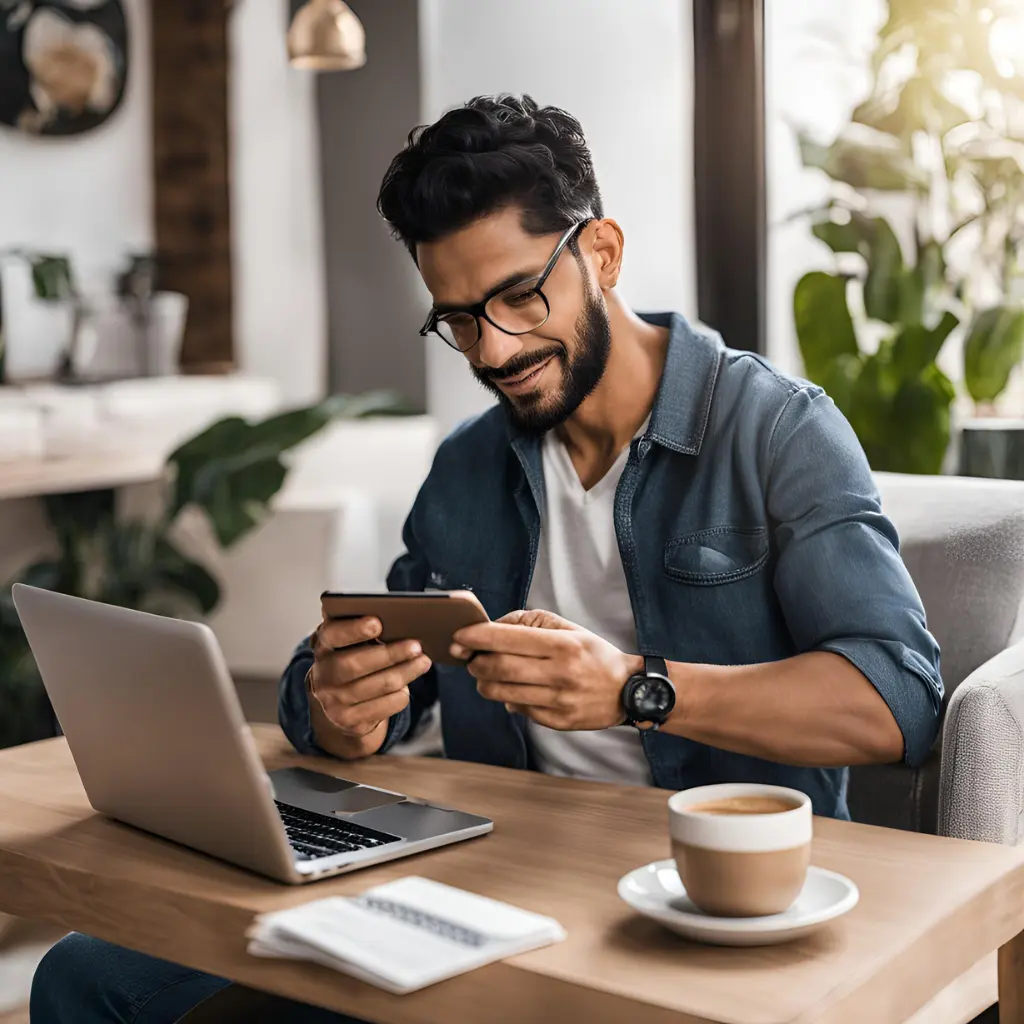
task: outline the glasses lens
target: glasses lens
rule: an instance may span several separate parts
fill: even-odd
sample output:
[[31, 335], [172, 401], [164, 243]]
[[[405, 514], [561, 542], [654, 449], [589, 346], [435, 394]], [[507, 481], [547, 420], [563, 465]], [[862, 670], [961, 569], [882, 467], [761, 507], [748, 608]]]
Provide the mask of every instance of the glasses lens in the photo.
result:
[[511, 334], [524, 334], [536, 329], [546, 322], [549, 314], [548, 307], [543, 295], [536, 289], [536, 280], [516, 285], [492, 297], [487, 303], [486, 312], [489, 319], [501, 329]]
[[437, 318], [435, 330], [448, 345], [461, 351], [465, 351], [473, 347], [478, 339], [478, 326], [476, 318], [470, 314], [460, 313], [456, 313]]

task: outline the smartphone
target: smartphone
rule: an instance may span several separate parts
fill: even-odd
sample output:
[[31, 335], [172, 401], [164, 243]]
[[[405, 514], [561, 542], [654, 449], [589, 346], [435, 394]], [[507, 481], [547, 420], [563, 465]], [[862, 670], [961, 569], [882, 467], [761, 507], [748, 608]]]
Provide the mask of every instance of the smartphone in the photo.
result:
[[489, 621], [488, 615], [477, 597], [471, 591], [426, 591], [422, 592], [390, 592], [357, 594], [325, 592], [320, 596], [324, 618], [334, 620], [374, 616], [382, 623], [382, 630], [379, 639], [385, 643], [403, 640], [417, 640], [433, 663], [459, 665], [465, 663], [452, 657], [449, 650], [454, 633], [465, 626]]

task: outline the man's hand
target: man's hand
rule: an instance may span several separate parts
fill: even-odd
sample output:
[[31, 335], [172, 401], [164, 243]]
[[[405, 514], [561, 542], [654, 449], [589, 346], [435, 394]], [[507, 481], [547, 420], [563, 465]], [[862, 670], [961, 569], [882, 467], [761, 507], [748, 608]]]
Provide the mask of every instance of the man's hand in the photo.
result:
[[455, 633], [452, 655], [468, 660], [467, 670], [478, 680], [477, 689], [485, 698], [506, 704], [510, 711], [523, 714], [542, 725], [563, 731], [603, 729], [621, 724], [625, 718], [621, 703], [622, 688], [630, 675], [643, 669], [643, 658], [626, 655], [604, 639], [552, 613], [541, 611], [515, 611], [495, 622], [469, 626]]
[[314, 663], [307, 678], [313, 726], [318, 742], [330, 752], [347, 759], [369, 756], [379, 749], [386, 735], [388, 719], [409, 704], [408, 685], [427, 671], [432, 665], [415, 640], [385, 644], [375, 641], [381, 630], [380, 621], [370, 618], [354, 620], [325, 620], [317, 629], [312, 639]]

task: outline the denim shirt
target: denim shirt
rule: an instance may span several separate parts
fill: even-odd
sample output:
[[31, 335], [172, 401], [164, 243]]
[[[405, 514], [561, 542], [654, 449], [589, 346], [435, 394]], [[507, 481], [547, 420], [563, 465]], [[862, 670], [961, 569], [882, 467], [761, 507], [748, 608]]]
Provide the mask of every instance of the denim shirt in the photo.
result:
[[[685, 663], [744, 665], [777, 661], [807, 651], [831, 651], [846, 658], [869, 679], [890, 708], [904, 736], [906, 762], [920, 763], [937, 737], [942, 696], [938, 645], [927, 630], [923, 607], [898, 551], [897, 533], [881, 511], [879, 495], [860, 444], [847, 421], [819, 387], [781, 373], [755, 354], [727, 349], [717, 335], [698, 331], [677, 314], [656, 314], [644, 318], [670, 330], [666, 362], [647, 431], [632, 442], [614, 502], [615, 528], [636, 624], [639, 652]], [[516, 432], [499, 406], [457, 428], [442, 444], [403, 529], [406, 550], [389, 572], [388, 588], [407, 591], [472, 588], [493, 619], [525, 605], [537, 554], [545, 496], [540, 439]], [[533, 768], [525, 719], [478, 695], [474, 679], [462, 667], [436, 666], [410, 687], [410, 705], [390, 721], [384, 750], [410, 733], [426, 710], [439, 701], [446, 757], [516, 768]], [[847, 769], [790, 766], [719, 749], [664, 731], [645, 731], [640, 735], [655, 785], [676, 790], [709, 783], [754, 781], [794, 787], [810, 795], [815, 813], [846, 818]], [[283, 728], [298, 751], [322, 754], [312, 734], [304, 678], [313, 657], [304, 641], [281, 680], [279, 714]], [[803, 727], [811, 731], [823, 725], [811, 714]]]

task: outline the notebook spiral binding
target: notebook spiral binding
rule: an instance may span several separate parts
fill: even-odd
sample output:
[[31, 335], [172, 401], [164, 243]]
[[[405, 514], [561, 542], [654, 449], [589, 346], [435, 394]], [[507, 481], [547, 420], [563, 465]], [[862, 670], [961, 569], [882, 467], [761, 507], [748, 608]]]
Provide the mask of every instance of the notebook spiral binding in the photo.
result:
[[477, 931], [460, 926], [442, 918], [420, 911], [407, 905], [395, 901], [367, 895], [363, 895], [353, 901], [365, 909], [386, 915], [464, 946], [479, 947], [486, 945], [489, 940], [487, 936]]

